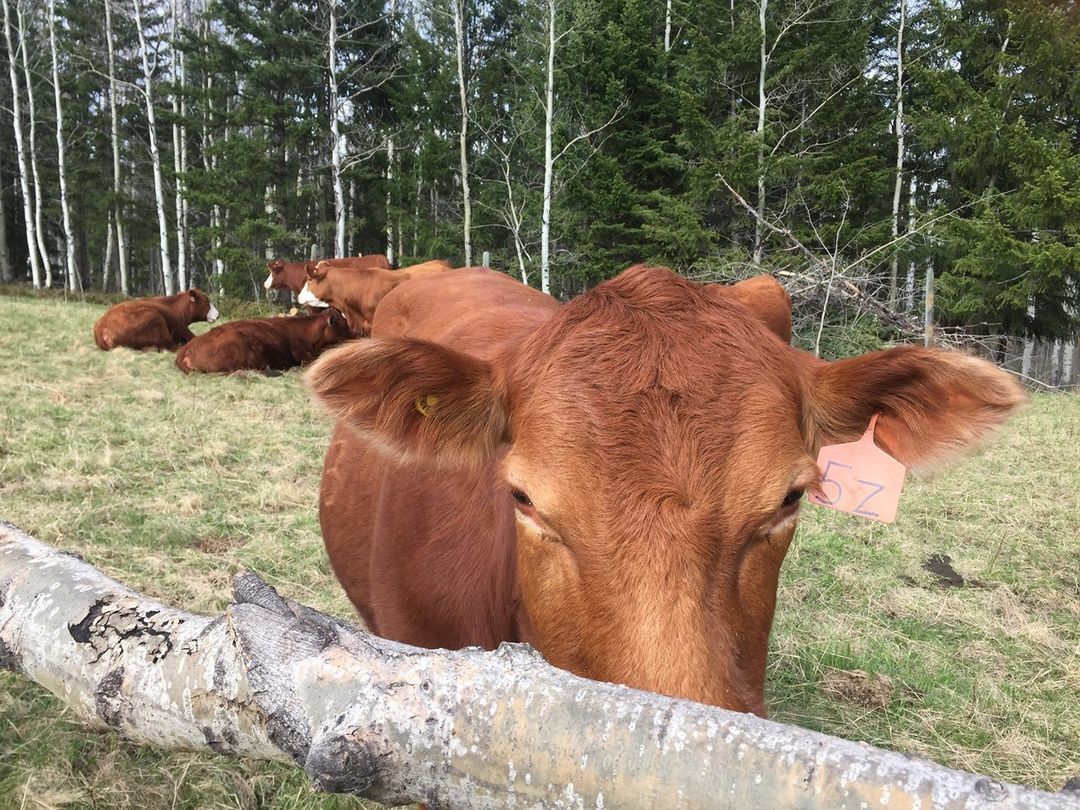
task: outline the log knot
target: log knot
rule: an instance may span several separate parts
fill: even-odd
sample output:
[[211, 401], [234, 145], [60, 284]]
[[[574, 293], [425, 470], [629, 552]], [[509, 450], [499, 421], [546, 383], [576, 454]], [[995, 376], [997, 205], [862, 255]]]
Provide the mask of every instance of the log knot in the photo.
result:
[[379, 755], [368, 745], [361, 744], [350, 736], [339, 734], [328, 734], [313, 742], [304, 765], [304, 770], [312, 780], [317, 790], [321, 792], [365, 795], [375, 783], [379, 775]]

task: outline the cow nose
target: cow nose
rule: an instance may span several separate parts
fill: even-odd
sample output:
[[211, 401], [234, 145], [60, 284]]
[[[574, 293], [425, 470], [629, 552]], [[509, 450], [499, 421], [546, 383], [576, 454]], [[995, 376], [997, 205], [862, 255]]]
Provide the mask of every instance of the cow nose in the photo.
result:
[[264, 282], [264, 288], [268, 291], [272, 289], [272, 285], [273, 281], [272, 274], [269, 274]]
[[219, 316], [219, 312], [215, 306], [211, 303], [207, 316], [207, 322], [213, 323]]

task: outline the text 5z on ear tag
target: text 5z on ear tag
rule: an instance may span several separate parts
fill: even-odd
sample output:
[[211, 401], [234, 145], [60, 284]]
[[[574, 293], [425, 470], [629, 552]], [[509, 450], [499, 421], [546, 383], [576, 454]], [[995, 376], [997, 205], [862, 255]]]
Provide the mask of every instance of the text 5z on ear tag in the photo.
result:
[[905, 466], [876, 446], [873, 437], [878, 415], [875, 414], [863, 436], [855, 442], [822, 447], [816, 462], [822, 474], [819, 492], [812, 492], [808, 499], [813, 503], [888, 523], [894, 522], [906, 471]]

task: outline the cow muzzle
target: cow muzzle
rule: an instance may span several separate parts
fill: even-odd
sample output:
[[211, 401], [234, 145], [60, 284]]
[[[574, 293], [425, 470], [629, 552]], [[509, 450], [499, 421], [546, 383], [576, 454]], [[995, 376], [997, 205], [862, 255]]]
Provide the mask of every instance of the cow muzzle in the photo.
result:
[[273, 279], [272, 274], [268, 274], [268, 275], [264, 282], [264, 288], [268, 291], [272, 289]]
[[330, 306], [330, 305], [314, 296], [306, 282], [298, 296], [297, 301], [303, 305], [319, 307], [325, 308]]
[[211, 304], [206, 317], [207, 322], [212, 323], [218, 318], [220, 314], [217, 308], [211, 303]]

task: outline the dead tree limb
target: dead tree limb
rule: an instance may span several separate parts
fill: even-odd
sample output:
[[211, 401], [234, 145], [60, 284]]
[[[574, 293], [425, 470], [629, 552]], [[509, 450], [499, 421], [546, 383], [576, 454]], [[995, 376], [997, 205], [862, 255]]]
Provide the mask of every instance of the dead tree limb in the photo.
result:
[[891, 798], [906, 806], [1075, 808], [1070, 799], [940, 767], [928, 762], [727, 711], [579, 678], [555, 669], [527, 646], [505, 644], [497, 650], [426, 651], [387, 641], [284, 598], [252, 573], [234, 581], [235, 604], [213, 619], [161, 605], [118, 584], [78, 558], [35, 540], [8, 523], [0, 523], [0, 663], [43, 685], [89, 722], [133, 741], [173, 749], [201, 750], [298, 764], [320, 790], [354, 793], [388, 803], [420, 801], [436, 807], [837, 807], [880, 806]]

